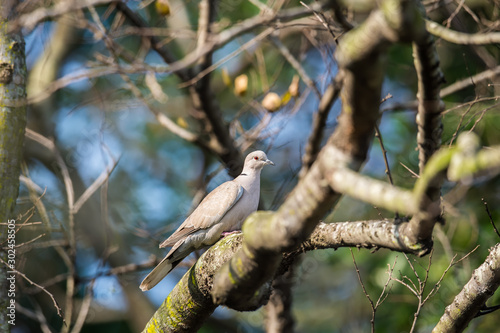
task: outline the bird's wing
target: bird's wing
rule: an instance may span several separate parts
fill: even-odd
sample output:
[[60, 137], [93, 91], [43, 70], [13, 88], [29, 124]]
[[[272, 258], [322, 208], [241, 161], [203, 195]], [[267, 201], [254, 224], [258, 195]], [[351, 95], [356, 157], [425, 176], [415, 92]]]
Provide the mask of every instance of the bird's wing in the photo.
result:
[[229, 181], [220, 185], [206, 196], [194, 211], [170, 237], [160, 244], [160, 248], [171, 246], [174, 246], [178, 241], [195, 232], [203, 229], [207, 229], [218, 223], [231, 208], [236, 204], [243, 194], [243, 187], [233, 181]]

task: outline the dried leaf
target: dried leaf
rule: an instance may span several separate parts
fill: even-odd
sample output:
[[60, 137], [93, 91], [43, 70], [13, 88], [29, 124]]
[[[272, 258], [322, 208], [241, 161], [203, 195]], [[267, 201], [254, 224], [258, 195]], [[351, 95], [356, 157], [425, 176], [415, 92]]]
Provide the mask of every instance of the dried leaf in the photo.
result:
[[281, 107], [282, 101], [278, 94], [277, 94], [273, 92], [269, 92], [264, 98], [262, 102], [262, 106], [267, 110], [270, 112], [274, 112], [278, 110]]
[[239, 96], [243, 96], [247, 92], [248, 86], [248, 77], [246, 74], [242, 74], [235, 78], [234, 85], [235, 85], [234, 90], [235, 95]]
[[294, 75], [294, 76], [290, 85], [288, 89], [288, 93], [289, 92], [291, 97], [297, 97], [299, 94], [299, 86], [300, 78], [298, 75]]

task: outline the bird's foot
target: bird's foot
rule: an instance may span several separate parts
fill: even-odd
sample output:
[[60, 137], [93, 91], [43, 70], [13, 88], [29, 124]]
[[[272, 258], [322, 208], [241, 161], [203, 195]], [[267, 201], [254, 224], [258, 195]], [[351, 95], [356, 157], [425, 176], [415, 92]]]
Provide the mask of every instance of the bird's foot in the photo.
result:
[[242, 231], [240, 230], [236, 230], [234, 231], [227, 232], [223, 232], [222, 231], [221, 238], [223, 238], [227, 236], [232, 234], [239, 233]]

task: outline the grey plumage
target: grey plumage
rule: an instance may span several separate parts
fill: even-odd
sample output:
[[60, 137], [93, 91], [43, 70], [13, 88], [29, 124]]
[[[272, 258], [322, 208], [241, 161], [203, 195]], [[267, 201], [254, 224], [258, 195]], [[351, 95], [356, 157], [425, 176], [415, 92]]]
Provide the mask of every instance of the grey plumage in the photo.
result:
[[262, 151], [255, 151], [247, 155], [242, 173], [238, 177], [219, 186], [207, 195], [192, 213], [170, 237], [160, 244], [160, 247], [172, 247], [165, 257], [148, 275], [141, 283], [140, 289], [144, 291], [151, 289], [159, 282], [181, 261], [193, 251], [212, 245], [219, 240], [223, 232], [229, 232], [241, 229], [242, 222], [253, 212], [257, 210], [260, 194], [260, 175], [262, 168], [266, 165], [274, 165]]

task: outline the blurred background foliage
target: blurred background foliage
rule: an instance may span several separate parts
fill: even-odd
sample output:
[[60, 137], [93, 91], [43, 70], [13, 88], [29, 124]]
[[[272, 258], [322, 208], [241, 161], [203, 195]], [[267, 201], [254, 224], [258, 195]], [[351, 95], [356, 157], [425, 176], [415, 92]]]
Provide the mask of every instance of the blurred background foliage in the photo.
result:
[[[76, 215], [76, 282], [75, 313], [90, 295], [90, 309], [81, 332], [134, 332], [140, 330], [195, 258], [182, 265], [152, 291], [143, 295], [137, 287], [149, 268], [114, 275], [112, 269], [123, 265], [145, 263], [154, 255], [162, 257], [158, 244], [179, 225], [205, 192], [230, 179], [223, 166], [213, 155], [180, 138], [160, 125], [148, 107], [157, 108], [180, 126], [194, 132], [202, 131], [186, 89], [179, 87], [181, 80], [173, 74], [157, 74], [156, 79], [165, 94], [164, 101], [154, 100], [143, 74], [127, 75], [145, 97], [142, 101], [130, 90], [130, 84], [119, 75], [108, 75], [80, 80], [54, 92], [43, 102], [31, 104], [28, 127], [54, 140], [71, 174], [77, 199], [109, 166], [116, 164], [107, 182], [90, 198]], [[265, 39], [218, 66], [211, 75], [212, 90], [233, 136], [246, 150], [263, 149], [277, 165], [262, 172], [262, 209], [276, 209], [296, 182], [304, 147], [311, 130], [311, 123], [319, 98], [300, 80], [300, 94], [273, 114], [267, 113], [259, 104], [269, 90], [284, 96], [296, 72], [270, 40]], [[389, 295], [375, 313], [375, 332], [408, 332], [419, 302], [409, 289], [396, 281], [388, 281], [388, 266], [394, 277], [418, 287], [419, 281], [404, 255], [383, 250], [377, 251], [340, 249], [316, 251], [303, 255], [296, 268], [293, 311], [297, 332], [366, 332], [370, 330], [371, 307], [360, 285], [353, 262], [354, 257], [367, 292], [375, 303], [386, 284]], [[488, 254], [488, 248], [500, 240], [494, 231], [482, 200], [488, 203], [492, 219], [500, 228], [500, 177], [471, 184], [445, 184], [443, 191], [446, 223], [435, 230], [435, 244], [424, 292], [424, 298], [441, 278], [453, 258], [460, 259], [478, 246], [475, 251], [450, 269], [440, 283], [438, 292], [423, 305], [417, 324], [418, 332], [430, 331], [453, 298]], [[63, 306], [68, 269], [59, 251], [68, 249], [68, 209], [64, 184], [52, 157], [37, 143], [27, 140], [24, 172], [39, 188], [34, 201], [25, 183], [21, 185], [17, 208], [21, 221], [42, 223], [24, 227], [18, 234], [19, 251], [18, 268], [32, 280], [46, 287]], [[41, 67], [60, 78], [93, 66], [103, 57], [118, 57], [119, 62], [128, 63], [130, 58], [161, 65], [160, 56], [148, 49], [129, 23], [112, 29], [117, 14], [106, 5], [94, 8], [110, 36], [123, 50], [111, 55], [105, 42], [88, 29], [72, 28], [68, 42], [58, 41], [56, 34], [62, 23], [50, 20], [40, 24], [26, 35], [27, 60], [30, 71], [44, 59], [44, 54], [58, 43], [66, 43], [66, 50], [53, 69]], [[392, 95], [381, 107], [384, 111], [380, 127], [395, 185], [411, 188], [416, 179], [409, 170], [418, 171], [415, 112], [403, 105], [415, 99], [416, 81], [410, 45], [395, 45], [390, 52], [383, 96]], [[457, 133], [472, 130], [479, 135], [484, 146], [498, 145], [500, 140], [499, 80], [480, 82], [445, 97], [443, 146], [454, 143]], [[280, 37], [322, 92], [336, 73], [333, 38], [310, 19], [303, 24], [280, 32]], [[146, 21], [174, 55], [180, 58], [196, 45], [196, 28], [198, 20], [198, 1], [172, 1], [169, 16], [160, 16], [151, 2], [128, 1], [128, 5]], [[454, 45], [438, 39], [437, 45], [443, 71], [448, 85], [497, 65], [500, 51], [497, 45], [478, 47]], [[41, 332], [40, 319], [33, 314], [42, 313], [50, 330], [61, 331], [64, 325], [47, 294], [19, 278], [19, 324], [12, 328], [13, 332]], [[264, 308], [252, 313], [240, 313], [220, 307], [200, 332], [263, 332]], [[393, 213], [344, 197], [326, 218], [327, 222], [350, 221], [395, 217]], [[476, 18], [493, 23], [498, 17], [498, 1], [465, 1], [474, 16], [462, 8], [451, 22], [454, 29], [471, 32], [479, 30]], [[220, 30], [259, 14], [259, 9], [249, 1], [219, 1], [216, 21]], [[376, 138], [363, 172], [378, 179], [386, 179], [383, 154]], [[213, 54], [214, 64], [259, 34], [263, 27], [233, 40]], [[498, 313], [473, 320], [469, 332], [492, 332], [498, 328]], [[429, 16], [442, 24], [458, 6], [454, 1], [435, 9], [428, 3]], [[420, 281], [424, 281], [430, 258], [409, 256]], [[232, 79], [245, 73], [249, 80], [247, 93], [240, 97], [233, 92]], [[270, 121], [250, 146], [243, 133], [267, 117]], [[333, 131], [340, 107], [337, 101], [328, 119], [325, 138]], [[367, 13], [356, 12], [351, 21], [361, 22]], [[83, 11], [78, 14], [95, 23], [91, 12]], [[298, 1], [285, 1], [283, 8], [299, 6]], [[490, 301], [493, 305], [500, 303], [500, 296], [497, 292]], [[36, 200], [44, 205], [45, 213], [33, 205]]]

